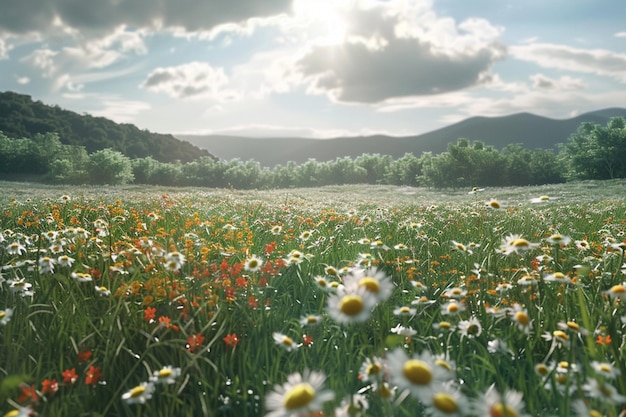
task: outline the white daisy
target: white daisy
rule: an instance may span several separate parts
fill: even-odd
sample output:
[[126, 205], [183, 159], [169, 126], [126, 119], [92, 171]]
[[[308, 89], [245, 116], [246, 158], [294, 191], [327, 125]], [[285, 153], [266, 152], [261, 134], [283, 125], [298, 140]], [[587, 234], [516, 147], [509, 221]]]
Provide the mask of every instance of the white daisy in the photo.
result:
[[122, 395], [122, 399], [128, 404], [143, 404], [152, 397], [152, 393], [154, 392], [154, 384], [151, 382], [142, 382], [141, 384], [133, 388], [127, 392]]
[[334, 400], [335, 396], [334, 392], [328, 390], [324, 390], [323, 386], [326, 378], [324, 374], [320, 372], [305, 370], [302, 374], [298, 373], [290, 374], [287, 378], [287, 382], [281, 385], [276, 385], [273, 390], [265, 398], [266, 412], [265, 417], [293, 417], [312, 414], [321, 411], [325, 403]]

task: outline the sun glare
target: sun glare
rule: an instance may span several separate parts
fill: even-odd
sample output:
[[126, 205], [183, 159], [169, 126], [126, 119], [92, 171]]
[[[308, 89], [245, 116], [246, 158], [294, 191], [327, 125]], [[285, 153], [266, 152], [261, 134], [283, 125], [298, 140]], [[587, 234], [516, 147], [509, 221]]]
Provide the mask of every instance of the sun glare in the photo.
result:
[[342, 13], [342, 7], [345, 3], [344, 1], [332, 0], [318, 0], [314, 1], [306, 0], [296, 0], [293, 5], [294, 15], [308, 22], [313, 30], [313, 34], [317, 43], [330, 44], [339, 44], [344, 42], [348, 28], [344, 13]]

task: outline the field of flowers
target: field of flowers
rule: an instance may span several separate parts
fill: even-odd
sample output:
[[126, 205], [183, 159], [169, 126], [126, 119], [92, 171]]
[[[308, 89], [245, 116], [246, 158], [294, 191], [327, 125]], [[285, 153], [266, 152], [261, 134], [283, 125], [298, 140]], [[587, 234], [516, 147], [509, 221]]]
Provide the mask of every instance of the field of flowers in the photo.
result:
[[86, 416], [461, 416], [494, 417], [549, 416], [618, 416], [626, 413], [626, 263], [626, 181], [567, 184], [556, 186], [442, 192], [394, 187], [332, 187], [309, 190], [248, 191], [152, 188], [60, 188], [0, 183], [0, 416]]

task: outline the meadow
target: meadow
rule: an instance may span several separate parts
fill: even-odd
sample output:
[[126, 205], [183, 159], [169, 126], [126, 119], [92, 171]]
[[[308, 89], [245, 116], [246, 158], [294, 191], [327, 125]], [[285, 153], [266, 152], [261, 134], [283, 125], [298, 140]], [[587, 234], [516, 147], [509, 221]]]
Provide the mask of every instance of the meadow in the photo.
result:
[[549, 416], [617, 416], [626, 414], [626, 263], [626, 181], [590, 181], [550, 186], [441, 191], [391, 186], [342, 186], [307, 189], [252, 191], [127, 186], [94, 188], [0, 182], [0, 416], [87, 416], [461, 416], [494, 417]]

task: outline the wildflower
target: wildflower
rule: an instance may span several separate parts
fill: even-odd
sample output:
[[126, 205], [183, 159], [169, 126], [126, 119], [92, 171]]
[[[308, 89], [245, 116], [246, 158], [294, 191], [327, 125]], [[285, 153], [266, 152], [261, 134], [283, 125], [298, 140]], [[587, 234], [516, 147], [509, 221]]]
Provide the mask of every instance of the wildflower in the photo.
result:
[[342, 324], [359, 323], [367, 321], [376, 303], [376, 297], [363, 286], [354, 287], [354, 284], [348, 287], [344, 287], [335, 294], [333, 294], [328, 298], [327, 305], [328, 314], [336, 322]]
[[44, 273], [53, 273], [54, 271], [54, 266], [56, 262], [57, 261], [49, 257], [43, 257], [38, 260], [39, 267], [39, 272], [43, 274]]
[[78, 282], [91, 282], [93, 279], [91, 275], [87, 273], [79, 272], [73, 272], [69, 275]]
[[311, 230], [307, 230], [305, 231], [304, 231], [300, 234], [299, 239], [302, 241], [307, 241], [312, 236], [312, 232]]
[[392, 293], [395, 287], [390, 278], [382, 271], [377, 270], [376, 267], [364, 270], [356, 270], [344, 278], [344, 283], [348, 286], [350, 281], [355, 281], [359, 287], [365, 288], [368, 292], [374, 296], [378, 302], [386, 301]]
[[603, 402], [608, 402], [612, 404], [621, 404], [626, 402], [626, 397], [618, 393], [617, 389], [612, 385], [606, 382], [602, 382], [597, 380], [593, 378], [588, 378], [586, 383], [582, 387], [589, 397], [597, 399]]
[[409, 326], [405, 327], [398, 324], [393, 328], [390, 329], [391, 333], [405, 336], [408, 338], [417, 334], [417, 331], [413, 329], [413, 328]]
[[97, 294], [101, 296], [109, 296], [111, 295], [111, 291], [106, 288], [105, 286], [97, 286], [97, 285], [94, 287]]
[[10, 320], [12, 316], [13, 312], [13, 309], [9, 308], [5, 308], [4, 310], [0, 310], [0, 325], [3, 326], [7, 324]]
[[487, 342], [487, 348], [488, 352], [493, 354], [498, 353], [504, 353], [510, 355], [513, 359], [514, 354], [508, 346], [507, 342], [502, 339], [494, 339]]
[[502, 206], [501, 203], [497, 200], [492, 198], [492, 199], [486, 202], [485, 204], [487, 208], [495, 209], [499, 209], [503, 207]]
[[524, 406], [522, 394], [516, 391], [508, 391], [503, 397], [492, 385], [485, 394], [483, 400], [475, 403], [477, 410], [477, 415], [488, 417], [524, 417], [528, 415], [521, 413]]
[[620, 370], [616, 367], [609, 363], [605, 362], [592, 361], [591, 364], [592, 367], [596, 373], [596, 374], [601, 375], [605, 378], [610, 379], [614, 379], [620, 374]]
[[290, 352], [297, 349], [300, 345], [296, 344], [292, 338], [288, 336], [278, 332], [274, 332], [272, 335], [275, 343], [283, 348], [288, 352]]
[[22, 403], [29, 402], [35, 403], [39, 402], [39, 394], [37, 390], [36, 390], [34, 386], [22, 385], [20, 394], [18, 398], [18, 402]]
[[85, 383], [88, 385], [96, 385], [103, 376], [103, 374], [101, 371], [99, 367], [96, 367], [92, 365], [88, 368], [86, 376]]
[[506, 238], [502, 240], [502, 243], [500, 247], [500, 252], [506, 255], [514, 253], [518, 254], [526, 252], [539, 246], [540, 245], [536, 243], [532, 243], [518, 235], [514, 234], [509, 234]]
[[369, 403], [366, 396], [362, 394], [356, 394], [352, 395], [341, 401], [340, 407], [335, 408], [334, 415], [336, 417], [362, 417], [369, 408]]
[[547, 195], [541, 195], [541, 196], [534, 198], [530, 199], [531, 203], [546, 203], [550, 201], [551, 197]]
[[258, 257], [255, 255], [253, 255], [247, 259], [244, 264], [244, 269], [247, 271], [252, 272], [256, 272], [260, 270], [263, 264], [262, 260]]
[[405, 244], [401, 243], [397, 243], [399, 244], [394, 245], [394, 249], [397, 250], [407, 250], [408, 248]]
[[623, 282], [620, 284], [615, 285], [608, 290], [603, 292], [603, 294], [607, 295], [613, 301], [617, 299], [621, 300], [622, 303], [626, 302], [626, 282]]
[[468, 192], [468, 194], [473, 194], [484, 191], [484, 188], [474, 187], [473, 187], [471, 191]]
[[565, 236], [558, 233], [554, 233], [549, 237], [545, 240], [549, 243], [555, 245], [561, 245], [565, 246], [571, 242], [571, 238], [569, 236]]
[[451, 299], [450, 301], [446, 303], [441, 306], [441, 313], [444, 315], [456, 315], [464, 311], [465, 311], [466, 308], [464, 304], [459, 302], [455, 299]]
[[452, 249], [453, 251], [457, 251], [470, 255], [474, 252], [471, 252], [473, 251], [463, 244], [455, 241], [456, 240], [452, 240], [451, 243]]
[[301, 326], [314, 326], [320, 324], [322, 321], [322, 316], [318, 315], [310, 314], [300, 318], [300, 322]]
[[271, 230], [270, 229], [271, 234], [276, 235], [277, 235], [281, 234], [282, 230], [282, 226], [278, 225], [274, 225], [276, 226], [273, 226]]
[[151, 399], [154, 391], [154, 384], [151, 382], [142, 382], [141, 384], [133, 388], [127, 392], [122, 395], [122, 399], [128, 404], [145, 404], [147, 400]]
[[531, 275], [524, 275], [517, 281], [517, 285], [524, 286], [533, 286], [538, 284], [539, 280], [535, 277]]
[[590, 334], [588, 330], [582, 327], [577, 323], [573, 321], [562, 322], [562, 321], [557, 323], [557, 327], [560, 329], [564, 331], [569, 331], [573, 333], [575, 333], [579, 335], [585, 335]]
[[458, 323], [458, 327], [461, 337], [475, 338], [479, 336], [482, 332], [482, 326], [479, 320], [474, 316], [467, 320], [463, 320]]
[[389, 250], [389, 248], [384, 242], [380, 240], [377, 240], [370, 243], [370, 249], [376, 249]]
[[151, 323], [155, 322], [156, 314], [156, 308], [152, 307], [146, 307], [144, 310], [144, 321]]
[[324, 273], [329, 276], [335, 277], [338, 276], [338, 270], [333, 266], [327, 265], [324, 270]]
[[62, 373], [63, 379], [64, 384], [71, 384], [75, 383], [78, 379], [78, 375], [76, 373], [75, 368], [70, 369], [72, 370], [66, 370]]
[[234, 348], [239, 343], [239, 339], [236, 333], [228, 333], [223, 339], [223, 340], [225, 344], [228, 348]]
[[303, 334], [302, 337], [303, 341], [303, 345], [307, 347], [312, 346], [314, 337], [306, 334]]
[[460, 299], [464, 297], [467, 293], [468, 292], [464, 289], [457, 287], [454, 287], [446, 289], [442, 295], [443, 298], [447, 298]]
[[297, 250], [292, 250], [287, 256], [284, 260], [284, 262], [288, 265], [299, 264], [303, 262], [305, 257], [303, 253]]
[[549, 366], [544, 363], [538, 363], [534, 368], [536, 374], [541, 377], [545, 377], [549, 374], [551, 370]]
[[546, 282], [552, 282], [564, 284], [568, 284], [571, 283], [571, 278], [561, 272], [554, 272], [554, 273], [544, 276], [543, 279]]
[[90, 359], [92, 355], [92, 352], [88, 350], [84, 351], [79, 351], [77, 355], [77, 359], [79, 363], [84, 363], [89, 362]]
[[272, 391], [266, 396], [265, 401], [266, 408], [268, 412], [264, 417], [291, 417], [308, 415], [312, 415], [319, 412], [323, 409], [325, 403], [334, 399], [335, 395], [332, 391], [322, 389], [326, 378], [324, 374], [320, 372], [306, 370], [302, 373], [294, 373], [289, 375], [286, 382], [281, 385], [276, 385]]
[[385, 365], [383, 361], [380, 357], [376, 357], [371, 358], [367, 358], [362, 364], [359, 371], [359, 378], [364, 382], [368, 382], [373, 381], [380, 380], [384, 374], [385, 369]]
[[166, 366], [158, 370], [153, 372], [153, 374], [150, 378], [150, 381], [159, 384], [172, 384], [176, 382], [176, 377], [180, 376], [181, 370], [180, 368], [174, 368], [171, 366]]
[[520, 331], [525, 332], [523, 333], [528, 334], [532, 328], [532, 320], [529, 318], [528, 311], [519, 304], [515, 303], [512, 307], [512, 310], [510, 316], [514, 323], [516, 323]]
[[437, 417], [445, 417], [464, 416], [471, 412], [468, 400], [461, 394], [459, 390], [454, 388], [451, 384], [436, 384], [432, 394], [426, 398], [424, 402], [427, 407], [427, 413], [432, 416]]
[[187, 343], [186, 347], [189, 352], [194, 353], [202, 346], [205, 339], [200, 332], [196, 334], [188, 337], [187, 339]]
[[588, 241], [583, 239], [584, 240], [577, 240], [574, 242], [577, 250], [581, 251], [585, 251], [590, 249], [591, 247]]
[[415, 305], [422, 308], [425, 308], [435, 303], [437, 301], [429, 299], [425, 296], [420, 296], [422, 297], [417, 298], [410, 303], [413, 305]]
[[48, 396], [50, 396], [57, 392], [59, 388], [58, 383], [55, 378], [51, 380], [49, 379], [44, 379], [42, 382], [42, 388], [41, 390], [43, 395]]
[[26, 247], [21, 244], [21, 243], [17, 242], [13, 242], [5, 247], [8, 254], [13, 255], [18, 255], [18, 256], [26, 252]]
[[411, 308], [407, 306], [402, 306], [394, 309], [393, 312], [394, 315], [404, 317], [410, 317], [415, 315], [417, 310], [415, 308]]
[[408, 390], [411, 395], [423, 401], [433, 394], [433, 386], [435, 382], [441, 381], [442, 377], [446, 374], [442, 368], [434, 365], [434, 361], [432, 355], [426, 351], [419, 355], [408, 357], [405, 351], [401, 348], [398, 348], [388, 353], [387, 358], [390, 374], [393, 382], [397, 385], [400, 390]]

